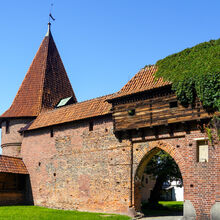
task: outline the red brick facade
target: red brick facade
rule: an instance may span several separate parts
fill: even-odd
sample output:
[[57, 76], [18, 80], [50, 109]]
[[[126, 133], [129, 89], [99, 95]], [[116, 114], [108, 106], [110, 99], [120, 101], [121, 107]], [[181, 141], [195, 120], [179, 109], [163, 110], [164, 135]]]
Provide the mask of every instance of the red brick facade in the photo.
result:
[[129, 181], [130, 169], [130, 148], [128, 143], [119, 143], [113, 133], [112, 120], [108, 117], [94, 121], [94, 130], [89, 132], [89, 121], [85, 122], [69, 124], [53, 127], [54, 137], [50, 137], [50, 129], [44, 129], [26, 133], [23, 141], [21, 154], [30, 174], [34, 201], [35, 205], [60, 208], [84, 210], [102, 212], [109, 212], [128, 213], [129, 203], [130, 179]]
[[21, 150], [21, 146], [23, 138], [23, 134], [22, 136], [21, 133], [18, 132], [21, 128], [27, 125], [32, 119], [9, 119], [11, 120], [7, 120], [8, 125], [8, 131], [6, 131], [6, 121], [2, 122], [2, 133], [1, 140], [2, 154], [5, 155], [10, 156], [19, 157], [21, 156], [20, 152]]
[[[134, 208], [140, 211], [140, 197], [139, 186], [143, 171], [151, 157], [160, 149], [165, 150], [174, 158], [180, 169], [182, 174], [184, 185], [184, 199], [192, 204], [196, 212], [197, 219], [210, 219], [210, 211], [212, 207], [218, 199], [217, 190], [219, 186], [218, 180], [219, 176], [218, 160], [219, 150], [217, 146], [209, 146], [209, 161], [205, 163], [198, 162], [198, 153], [197, 142], [198, 138], [207, 138], [207, 135], [194, 127], [191, 131], [186, 132], [181, 128], [175, 132], [172, 138], [165, 131], [157, 139], [152, 135], [148, 135], [144, 141], [136, 136], [126, 140], [119, 141], [113, 133], [113, 124], [110, 117], [94, 120], [94, 130], [89, 132], [89, 122], [85, 121], [80, 123], [71, 123], [63, 125], [59, 125], [53, 128], [54, 137], [50, 137], [50, 129], [47, 128], [26, 133], [22, 145], [22, 150], [21, 154], [24, 161], [30, 174], [35, 205], [60, 208], [84, 210], [102, 212], [111, 212], [131, 214], [130, 208]], [[130, 153], [133, 152], [133, 160]], [[131, 168], [133, 171], [131, 175]]]

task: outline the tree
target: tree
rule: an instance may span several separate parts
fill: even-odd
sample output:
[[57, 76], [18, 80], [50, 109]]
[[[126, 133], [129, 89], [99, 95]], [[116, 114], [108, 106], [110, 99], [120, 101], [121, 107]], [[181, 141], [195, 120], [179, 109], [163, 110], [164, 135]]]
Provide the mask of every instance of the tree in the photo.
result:
[[171, 181], [179, 181], [181, 186], [182, 184], [182, 178], [181, 173], [178, 166], [175, 161], [169, 154], [162, 150], [153, 156], [151, 160], [148, 164], [145, 170], [145, 173], [150, 174], [156, 177], [156, 182], [150, 196], [149, 202], [154, 205], [158, 203], [163, 184], [164, 182]]

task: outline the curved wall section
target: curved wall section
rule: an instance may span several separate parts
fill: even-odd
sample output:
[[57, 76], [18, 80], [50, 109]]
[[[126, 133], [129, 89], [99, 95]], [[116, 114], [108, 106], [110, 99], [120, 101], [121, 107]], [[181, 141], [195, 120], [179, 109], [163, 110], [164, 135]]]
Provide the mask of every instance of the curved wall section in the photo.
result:
[[27, 125], [33, 119], [9, 119], [9, 120], [2, 122], [2, 137], [1, 141], [2, 155], [4, 155], [16, 157], [21, 157], [21, 153], [20, 155], [21, 150], [21, 146], [23, 138], [23, 136], [22, 134], [18, 132], [21, 128]]

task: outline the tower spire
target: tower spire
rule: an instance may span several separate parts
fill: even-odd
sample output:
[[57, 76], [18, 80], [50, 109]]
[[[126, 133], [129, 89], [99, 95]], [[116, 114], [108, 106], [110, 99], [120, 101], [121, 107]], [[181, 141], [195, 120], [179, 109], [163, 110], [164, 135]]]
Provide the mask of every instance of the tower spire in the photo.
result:
[[56, 46], [50, 31], [50, 23], [48, 23], [48, 31], [41, 44], [33, 60], [14, 100], [10, 108], [4, 113], [0, 117], [0, 123], [3, 118], [7, 118], [11, 117], [15, 118], [28, 117], [35, 117], [42, 111], [46, 111], [54, 108], [61, 99], [66, 98], [72, 96], [75, 104], [77, 101], [68, 77]]
[[50, 32], [51, 24], [52, 23], [48, 22], [48, 29], [46, 35], [45, 34], [46, 37], [49, 36]]

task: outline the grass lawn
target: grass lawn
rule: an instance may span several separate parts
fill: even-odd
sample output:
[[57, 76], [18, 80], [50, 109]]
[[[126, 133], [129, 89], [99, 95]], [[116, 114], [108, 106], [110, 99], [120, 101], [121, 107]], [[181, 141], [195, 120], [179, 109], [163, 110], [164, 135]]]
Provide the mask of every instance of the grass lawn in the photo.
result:
[[85, 219], [98, 220], [103, 219], [110, 220], [108, 219], [115, 220], [127, 220], [131, 219], [130, 217], [126, 216], [111, 214], [95, 213], [84, 212], [72, 211], [61, 210], [51, 209], [41, 207], [33, 206], [4, 206], [0, 207], [0, 219], [3, 220], [56, 220], [87, 220]]
[[142, 208], [142, 212], [146, 215], [144, 216], [166, 216], [179, 215], [183, 215], [183, 202], [177, 201], [160, 201], [158, 205], [154, 207], [151, 206], [151, 204], [143, 204]]

